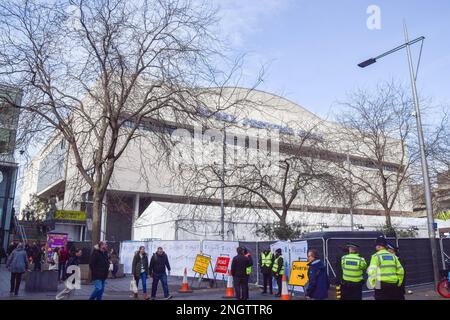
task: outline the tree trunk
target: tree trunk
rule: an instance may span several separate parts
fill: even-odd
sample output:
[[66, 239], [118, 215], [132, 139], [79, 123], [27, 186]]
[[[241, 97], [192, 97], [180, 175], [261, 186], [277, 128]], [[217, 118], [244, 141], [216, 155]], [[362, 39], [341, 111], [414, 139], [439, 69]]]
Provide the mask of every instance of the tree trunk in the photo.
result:
[[388, 229], [392, 230], [392, 224], [391, 219], [390, 210], [385, 210], [386, 227]]
[[92, 232], [91, 237], [93, 246], [98, 243], [101, 239], [101, 226], [102, 220], [101, 222], [102, 214], [102, 204], [104, 196], [102, 196], [96, 192], [94, 192], [93, 201], [92, 222]]

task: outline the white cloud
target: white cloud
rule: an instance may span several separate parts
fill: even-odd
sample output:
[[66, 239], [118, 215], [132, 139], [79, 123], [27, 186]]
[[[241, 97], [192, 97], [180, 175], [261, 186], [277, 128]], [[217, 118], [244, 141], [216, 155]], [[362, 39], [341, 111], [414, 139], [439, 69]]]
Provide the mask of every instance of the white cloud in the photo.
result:
[[244, 45], [246, 37], [261, 30], [261, 26], [264, 22], [264, 20], [272, 17], [278, 13], [289, 7], [293, 0], [214, 0], [215, 4], [219, 7], [219, 15], [221, 19], [219, 27], [219, 31], [230, 43], [234, 47], [240, 47]]

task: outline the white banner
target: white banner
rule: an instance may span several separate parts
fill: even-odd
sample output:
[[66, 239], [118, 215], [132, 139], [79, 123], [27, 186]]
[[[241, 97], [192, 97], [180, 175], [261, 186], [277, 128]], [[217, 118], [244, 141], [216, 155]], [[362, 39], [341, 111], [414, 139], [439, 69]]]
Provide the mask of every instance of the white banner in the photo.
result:
[[290, 264], [292, 265], [293, 260], [294, 261], [305, 261], [307, 260], [307, 256], [308, 246], [307, 241], [299, 241], [297, 242], [291, 242], [290, 245]]
[[[141, 241], [124, 241], [126, 242], [121, 242], [120, 251], [120, 261], [124, 266], [124, 273], [127, 274], [131, 274], [132, 270], [132, 261], [134, 257], [134, 255], [138, 250], [140, 246], [145, 246], [146, 252], [149, 253], [151, 249], [151, 242]], [[151, 257], [151, 254], [149, 254], [149, 257]]]
[[155, 253], [158, 247], [162, 247], [165, 253], [167, 254], [171, 268], [171, 275], [178, 276], [183, 276], [184, 268], [187, 268], [187, 272], [188, 276], [194, 276], [194, 272], [192, 270], [196, 256], [200, 251], [200, 241], [192, 240], [193, 241], [185, 240], [187, 241], [154, 240], [152, 243], [152, 250], [149, 256], [150, 260], [153, 253]]
[[[211, 261], [212, 267], [214, 269], [217, 258], [221, 255], [226, 255], [230, 256], [231, 260], [237, 253], [236, 249], [239, 247], [239, 242], [229, 241], [224, 241], [204, 240], [203, 243], [202, 253], [211, 256]], [[208, 270], [208, 277], [212, 279], [213, 275], [210, 267]], [[229, 267], [231, 269], [231, 261]]]

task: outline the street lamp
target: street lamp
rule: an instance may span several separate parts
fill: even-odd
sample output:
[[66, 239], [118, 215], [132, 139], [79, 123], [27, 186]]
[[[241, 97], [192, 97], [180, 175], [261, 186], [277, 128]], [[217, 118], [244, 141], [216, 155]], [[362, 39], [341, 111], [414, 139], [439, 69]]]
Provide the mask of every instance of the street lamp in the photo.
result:
[[[424, 139], [421, 120], [418, 96], [416, 85], [416, 77], [412, 61], [412, 58], [410, 46], [420, 41], [423, 43], [425, 37], [420, 37], [413, 40], [409, 41], [408, 33], [406, 24], [404, 21], [404, 29], [405, 43], [374, 58], [372, 58], [358, 64], [359, 67], [364, 68], [375, 63], [379, 59], [402, 49], [406, 48], [408, 60], [410, 75], [415, 111], [419, 141], [419, 145], [424, 188], [428, 225], [428, 230], [433, 263], [434, 278], [435, 282], [439, 281], [439, 269], [437, 263], [437, 250], [435, 238], [435, 232], [433, 215], [431, 191], [428, 168], [424, 145]], [[419, 61], [417, 68], [419, 67], [420, 59], [419, 55]]]

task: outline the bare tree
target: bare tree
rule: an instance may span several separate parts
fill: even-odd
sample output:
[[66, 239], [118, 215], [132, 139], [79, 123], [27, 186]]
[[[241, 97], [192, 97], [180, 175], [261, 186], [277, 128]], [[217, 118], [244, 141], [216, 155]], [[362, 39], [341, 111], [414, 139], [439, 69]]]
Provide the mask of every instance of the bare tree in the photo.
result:
[[99, 242], [102, 203], [116, 164], [131, 142], [138, 137], [140, 128], [146, 125], [163, 126], [168, 118], [172, 121], [198, 118], [200, 106], [204, 107], [201, 88], [210, 85], [216, 85], [221, 75], [212, 61], [220, 56], [220, 43], [210, 32], [209, 27], [216, 22], [215, 12], [206, 2], [183, 0], [130, 1], [118, 0], [79, 0], [43, 2], [36, 0], [15, 1], [3, 1], [0, 5], [0, 81], [21, 88], [23, 92], [21, 122], [23, 144], [29, 142], [32, 135], [35, 140], [38, 135], [44, 139], [56, 134], [67, 141], [69, 148], [69, 165], [73, 163], [81, 179], [79, 184], [86, 184], [93, 196], [92, 242]]
[[190, 193], [204, 199], [220, 199], [220, 192], [224, 191], [224, 198], [238, 207], [259, 208], [268, 209], [274, 217], [258, 217], [251, 219], [249, 215], [258, 215], [257, 210], [245, 210], [247, 217], [238, 217], [242, 223], [246, 218], [261, 226], [258, 232], [281, 239], [291, 239], [298, 236], [298, 231], [304, 227], [303, 222], [295, 223], [289, 220], [292, 216], [293, 210], [307, 210], [308, 206], [331, 203], [342, 196], [341, 185], [331, 172], [327, 155], [323, 148], [324, 141], [321, 135], [321, 122], [282, 123], [277, 126], [286, 132], [272, 134], [264, 129], [258, 133], [246, 134], [231, 132], [230, 127], [217, 133], [211, 151], [215, 159], [221, 159], [223, 146], [226, 155], [224, 165], [222, 161], [185, 162], [178, 179], [183, 179]]
[[345, 153], [350, 155], [350, 166], [346, 159], [337, 162], [342, 177], [347, 177], [357, 192], [356, 196], [360, 203], [368, 205], [379, 205], [384, 211], [387, 229], [392, 230], [391, 213], [395, 208], [400, 211], [410, 200], [407, 194], [407, 187], [412, 174], [412, 166], [417, 160], [417, 153], [411, 141], [414, 137], [414, 120], [412, 102], [404, 89], [399, 86], [388, 83], [379, 86], [374, 94], [363, 90], [357, 91], [349, 97], [348, 101], [342, 104], [345, 110], [338, 118], [339, 126], [334, 138], [335, 144]]

